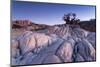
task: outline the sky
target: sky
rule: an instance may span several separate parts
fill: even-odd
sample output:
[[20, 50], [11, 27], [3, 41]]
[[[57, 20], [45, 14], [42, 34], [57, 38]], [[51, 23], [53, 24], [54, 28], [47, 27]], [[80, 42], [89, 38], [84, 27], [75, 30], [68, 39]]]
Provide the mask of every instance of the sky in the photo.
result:
[[93, 19], [95, 19], [95, 6], [84, 6], [80, 5], [64, 4], [59, 4], [55, 3], [57, 4], [51, 3], [53, 4], [48, 3], [32, 2], [28, 2], [22, 1], [24, 2], [20, 1], [13, 1], [12, 4], [12, 15], [11, 13], [12, 17], [12, 20], [22, 20], [26, 19], [34, 22], [40, 24], [54, 25], [55, 24], [61, 24], [65, 23], [62, 18], [64, 15], [64, 14], [71, 13], [76, 13], [77, 17], [78, 18], [82, 21]]

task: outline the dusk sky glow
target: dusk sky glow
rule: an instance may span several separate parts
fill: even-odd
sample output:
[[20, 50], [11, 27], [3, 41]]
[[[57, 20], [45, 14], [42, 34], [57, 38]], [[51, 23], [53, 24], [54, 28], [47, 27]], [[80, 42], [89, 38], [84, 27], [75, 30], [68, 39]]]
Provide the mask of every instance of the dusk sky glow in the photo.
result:
[[53, 4], [48, 3], [32, 2], [13, 1], [12, 6], [12, 20], [23, 20], [25, 19], [30, 20], [36, 23], [45, 24], [52, 25], [57, 24], [61, 24], [65, 23], [62, 18], [64, 15], [64, 14], [69, 13], [75, 13], [77, 14], [77, 18], [78, 18], [82, 21], [91, 19], [95, 19], [95, 6], [84, 6], [80, 5], [64, 4], [55, 4], [51, 3]]

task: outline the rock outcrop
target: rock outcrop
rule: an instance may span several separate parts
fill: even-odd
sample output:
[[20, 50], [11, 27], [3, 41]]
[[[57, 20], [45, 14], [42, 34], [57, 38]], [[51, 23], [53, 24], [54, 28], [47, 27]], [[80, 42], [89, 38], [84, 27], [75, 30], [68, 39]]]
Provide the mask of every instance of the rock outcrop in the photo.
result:
[[96, 19], [92, 19], [89, 21], [82, 21], [79, 23], [80, 27], [88, 31], [95, 32], [96, 32]]
[[53, 26], [48, 28], [47, 31], [43, 32], [37, 32], [27, 31], [23, 33], [23, 34], [16, 38], [12, 40], [11, 48], [12, 50], [12, 56], [11, 54], [12, 61], [12, 65], [19, 65], [36, 64], [42, 64], [55, 63], [76, 62], [95, 61], [96, 59], [96, 40], [95, 42], [96, 35], [95, 37], [96, 33], [94, 32], [90, 32], [83, 29], [76, 25], [60, 25], [58, 26]]
[[37, 24], [31, 21], [27, 20], [15, 20], [13, 21], [12, 22], [12, 29], [23, 29], [29, 31], [33, 30], [31, 31], [38, 30], [44, 29], [48, 27], [48, 25], [42, 24]]

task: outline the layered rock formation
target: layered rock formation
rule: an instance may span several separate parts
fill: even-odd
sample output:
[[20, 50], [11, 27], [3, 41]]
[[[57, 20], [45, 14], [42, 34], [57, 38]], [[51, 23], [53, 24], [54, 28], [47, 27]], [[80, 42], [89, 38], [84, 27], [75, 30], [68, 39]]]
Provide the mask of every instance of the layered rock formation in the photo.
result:
[[48, 25], [42, 24], [37, 24], [31, 21], [27, 20], [16, 20], [12, 21], [12, 29], [20, 29], [24, 30], [22, 29], [30, 31], [31, 29], [32, 31], [37, 30], [44, 29], [48, 27]]
[[19, 65], [36, 64], [40, 64], [57, 63], [63, 63], [72, 62], [95, 61], [96, 59], [96, 43], [95, 39], [96, 37], [96, 33], [94, 32], [90, 32], [83, 29], [76, 25], [70, 25], [65, 24], [61, 25], [49, 27], [47, 30], [44, 31], [38, 32], [27, 31], [23, 33], [23, 34], [12, 40], [11, 48], [12, 54], [11, 56], [12, 60], [12, 65]]

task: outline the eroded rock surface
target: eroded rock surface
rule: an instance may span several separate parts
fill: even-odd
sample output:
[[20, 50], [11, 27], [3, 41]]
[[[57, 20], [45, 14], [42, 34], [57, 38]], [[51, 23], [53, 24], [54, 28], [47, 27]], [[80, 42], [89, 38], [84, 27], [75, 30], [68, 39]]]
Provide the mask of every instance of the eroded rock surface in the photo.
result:
[[87, 61], [95, 61], [96, 59], [96, 45], [95, 38], [96, 33], [94, 32], [90, 32], [82, 29], [78, 26], [70, 25], [62, 25], [58, 26], [55, 26], [48, 28], [46, 32], [37, 32], [27, 31], [23, 33], [23, 34], [12, 40], [11, 48], [12, 50], [12, 65], [21, 65], [34, 64], [38, 64], [55, 63], [72, 62]]

